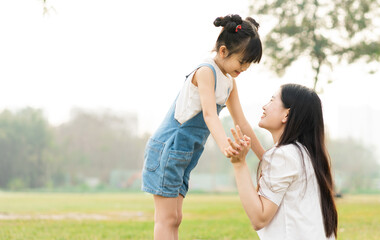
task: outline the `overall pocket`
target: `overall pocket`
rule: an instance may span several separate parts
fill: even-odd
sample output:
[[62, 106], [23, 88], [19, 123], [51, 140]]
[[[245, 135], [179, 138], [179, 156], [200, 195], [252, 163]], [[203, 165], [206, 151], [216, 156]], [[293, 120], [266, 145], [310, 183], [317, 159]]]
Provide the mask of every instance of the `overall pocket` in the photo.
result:
[[165, 170], [164, 185], [170, 187], [177, 187], [182, 186], [185, 169], [187, 168], [190, 163], [192, 158], [193, 152], [188, 152], [171, 150], [169, 153], [168, 159]]
[[162, 153], [165, 146], [165, 143], [156, 140], [152, 138], [150, 138], [147, 144], [145, 151], [144, 157], [145, 161], [144, 165], [145, 169], [152, 172], [156, 170], [159, 166]]

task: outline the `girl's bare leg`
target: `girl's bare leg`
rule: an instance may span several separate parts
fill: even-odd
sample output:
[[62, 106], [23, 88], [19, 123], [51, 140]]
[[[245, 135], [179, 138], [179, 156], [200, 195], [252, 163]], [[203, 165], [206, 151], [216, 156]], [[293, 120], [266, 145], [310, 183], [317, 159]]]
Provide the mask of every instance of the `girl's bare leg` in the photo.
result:
[[178, 229], [182, 219], [182, 210], [183, 196], [179, 195], [179, 196], [175, 198], [171, 198], [154, 195], [155, 209], [155, 215], [154, 238], [156, 240], [178, 240]]
[[177, 224], [178, 228], [177, 226], [175, 233], [174, 231], [174, 239], [177, 240], [178, 240], [179, 232], [178, 234], [179, 227], [182, 221], [182, 209], [183, 201], [184, 197], [181, 195], [180, 194], [177, 198]]

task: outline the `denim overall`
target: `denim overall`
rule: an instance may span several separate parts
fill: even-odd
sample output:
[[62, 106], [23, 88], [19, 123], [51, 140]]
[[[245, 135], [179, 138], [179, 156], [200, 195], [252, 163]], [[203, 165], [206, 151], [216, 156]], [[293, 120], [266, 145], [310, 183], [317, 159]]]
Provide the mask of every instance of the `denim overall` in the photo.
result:
[[[160, 126], [154, 134], [148, 141], [146, 147], [144, 156], [145, 160], [142, 175], [142, 190], [149, 193], [166, 197], [176, 197], [180, 194], [185, 197], [188, 189], [190, 173], [197, 164], [200, 157], [204, 149], [205, 144], [210, 132], [204, 120], [202, 111], [181, 125], [174, 117], [176, 102], [175, 100]], [[202, 66], [206, 66], [212, 69], [214, 73], [215, 85], [214, 89], [215, 91], [217, 82], [215, 69], [211, 64], [205, 63], [198, 66], [193, 72]], [[216, 104], [217, 112], [218, 115], [225, 105]]]

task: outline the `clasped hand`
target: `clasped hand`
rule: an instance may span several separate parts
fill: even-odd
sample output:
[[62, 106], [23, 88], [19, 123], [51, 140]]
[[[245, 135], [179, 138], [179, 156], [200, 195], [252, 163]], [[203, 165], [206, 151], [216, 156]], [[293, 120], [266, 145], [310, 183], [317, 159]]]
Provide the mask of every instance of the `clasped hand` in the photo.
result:
[[231, 128], [231, 132], [235, 141], [232, 141], [229, 137], [227, 138], [229, 145], [225, 150], [224, 153], [226, 157], [231, 158], [231, 162], [234, 163], [244, 162], [249, 150], [251, 146], [251, 140], [248, 136], [244, 135], [243, 134], [239, 126], [237, 124], [236, 129]]

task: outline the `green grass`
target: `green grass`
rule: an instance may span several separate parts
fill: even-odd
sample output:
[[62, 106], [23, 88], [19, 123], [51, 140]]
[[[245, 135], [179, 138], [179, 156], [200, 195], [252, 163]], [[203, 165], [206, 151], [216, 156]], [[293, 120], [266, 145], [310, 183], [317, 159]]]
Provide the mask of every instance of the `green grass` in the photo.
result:
[[[152, 196], [145, 194], [101, 193], [95, 194], [65, 194], [43, 193], [0, 193], [0, 240], [114, 240], [137, 239], [153, 239], [153, 220], [154, 210]], [[257, 235], [250, 225], [249, 221], [242, 208], [237, 194], [227, 195], [206, 195], [190, 193], [185, 199], [183, 209], [184, 218], [180, 228], [180, 239], [258, 239]], [[380, 239], [380, 195], [352, 195], [337, 200], [339, 219], [338, 239], [362, 239], [371, 240]]]

